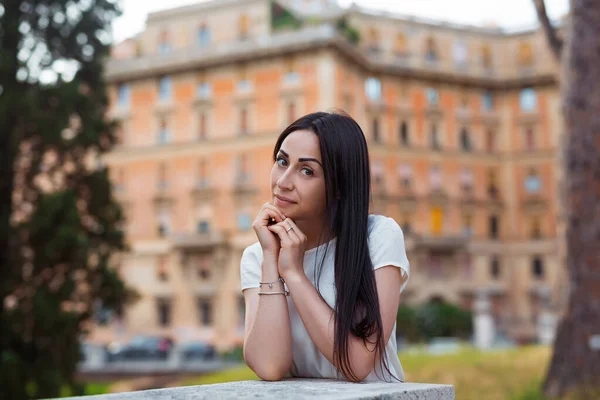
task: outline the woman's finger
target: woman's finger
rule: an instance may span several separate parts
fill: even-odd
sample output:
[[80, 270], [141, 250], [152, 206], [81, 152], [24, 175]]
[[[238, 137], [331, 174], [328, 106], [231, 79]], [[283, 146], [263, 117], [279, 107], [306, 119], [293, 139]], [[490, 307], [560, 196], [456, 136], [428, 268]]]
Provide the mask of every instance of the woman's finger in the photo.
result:
[[286, 218], [282, 223], [284, 227], [287, 223], [288, 226], [285, 227], [286, 231], [290, 237], [294, 242], [299, 243], [301, 240], [301, 236], [299, 236], [303, 233], [297, 231], [298, 227], [295, 224], [290, 218]]
[[282, 226], [282, 222], [279, 223], [274, 225], [268, 226], [269, 230], [275, 233], [279, 236], [281, 241], [287, 244], [291, 244], [292, 242], [289, 235], [286, 231], [286, 230], [287, 229]]
[[270, 203], [265, 203], [264, 208], [267, 209], [274, 211], [279, 216], [278, 221], [279, 222], [280, 222], [286, 219], [285, 215], [278, 209], [273, 205]]

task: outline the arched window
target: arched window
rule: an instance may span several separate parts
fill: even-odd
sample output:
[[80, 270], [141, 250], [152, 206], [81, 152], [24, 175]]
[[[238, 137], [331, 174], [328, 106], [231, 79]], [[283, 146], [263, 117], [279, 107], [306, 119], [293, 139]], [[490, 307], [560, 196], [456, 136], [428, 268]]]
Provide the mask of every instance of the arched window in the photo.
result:
[[409, 146], [410, 142], [409, 138], [408, 125], [406, 121], [402, 121], [400, 125], [400, 143], [404, 146]]
[[160, 32], [159, 43], [158, 49], [160, 54], [166, 54], [170, 52], [171, 50], [171, 46], [168, 32], [164, 30]]
[[425, 60], [431, 62], [435, 62], [439, 60], [438, 49], [437, 51], [437, 46], [434, 39], [431, 36], [427, 38], [426, 45]]
[[484, 44], [481, 48], [480, 56], [481, 64], [483, 68], [488, 70], [492, 68], [492, 57], [490, 45]]
[[533, 50], [531, 44], [527, 42], [523, 42], [519, 44], [518, 55], [518, 65], [521, 67], [528, 67], [532, 66], [533, 62]]
[[380, 50], [380, 44], [379, 33], [376, 28], [372, 27], [373, 28], [370, 28], [368, 33], [367, 50], [370, 53], [378, 53]]
[[249, 36], [250, 24], [249, 19], [247, 15], [242, 15], [239, 19], [238, 26], [239, 34], [239, 38], [242, 40], [247, 39]]
[[395, 40], [394, 51], [395, 55], [398, 57], [406, 57], [408, 54], [408, 49], [406, 36], [402, 33], [398, 33]]

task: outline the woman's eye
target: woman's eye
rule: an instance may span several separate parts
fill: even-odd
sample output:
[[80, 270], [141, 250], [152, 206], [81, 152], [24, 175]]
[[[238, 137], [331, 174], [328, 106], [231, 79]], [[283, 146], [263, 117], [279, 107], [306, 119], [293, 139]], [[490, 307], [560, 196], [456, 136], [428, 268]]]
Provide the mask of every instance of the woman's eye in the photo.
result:
[[306, 172], [305, 175], [307, 176], [311, 176], [313, 175], [313, 171], [307, 168], [304, 168], [300, 171], [304, 171]]
[[286, 160], [282, 158], [278, 158], [277, 161], [276, 161], [279, 166], [285, 166], [286, 164]]

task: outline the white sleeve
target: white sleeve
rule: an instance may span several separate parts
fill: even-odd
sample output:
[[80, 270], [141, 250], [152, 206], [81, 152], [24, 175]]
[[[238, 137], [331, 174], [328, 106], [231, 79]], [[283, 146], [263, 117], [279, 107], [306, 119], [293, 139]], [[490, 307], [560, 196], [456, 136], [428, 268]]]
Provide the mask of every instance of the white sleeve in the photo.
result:
[[391, 218], [387, 217], [383, 220], [379, 221], [373, 228], [368, 241], [370, 255], [374, 270], [389, 265], [399, 267], [403, 273], [407, 278], [404, 282], [400, 290], [401, 293], [408, 281], [410, 274], [410, 265], [406, 253], [403, 233], [399, 225]]
[[241, 258], [240, 265], [240, 273], [241, 289], [242, 291], [248, 288], [259, 288], [260, 279], [261, 275], [261, 268], [260, 263], [256, 254], [251, 250], [252, 246], [248, 246], [244, 251]]

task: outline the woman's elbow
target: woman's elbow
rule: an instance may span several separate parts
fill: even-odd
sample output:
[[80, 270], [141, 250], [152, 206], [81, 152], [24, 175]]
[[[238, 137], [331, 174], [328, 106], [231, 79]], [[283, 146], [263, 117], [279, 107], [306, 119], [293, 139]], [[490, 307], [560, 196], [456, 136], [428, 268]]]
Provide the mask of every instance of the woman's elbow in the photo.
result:
[[248, 365], [250, 368], [261, 380], [268, 381], [279, 381], [283, 379], [289, 369], [290, 368], [282, 368], [281, 366], [273, 365], [265, 365], [253, 366], [249, 364]]

